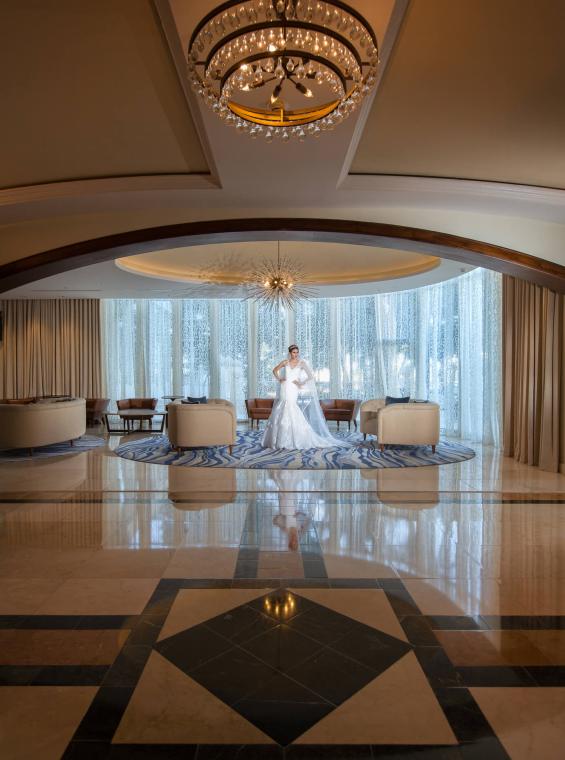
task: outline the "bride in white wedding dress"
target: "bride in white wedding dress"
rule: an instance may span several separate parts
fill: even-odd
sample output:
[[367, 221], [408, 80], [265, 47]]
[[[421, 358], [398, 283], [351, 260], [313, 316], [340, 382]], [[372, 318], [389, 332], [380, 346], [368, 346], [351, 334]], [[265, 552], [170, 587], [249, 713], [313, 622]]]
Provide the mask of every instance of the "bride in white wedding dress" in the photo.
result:
[[262, 439], [262, 446], [271, 449], [300, 449], [325, 448], [349, 445], [342, 440], [333, 437], [328, 428], [319, 401], [314, 377], [311, 369], [307, 362], [299, 357], [299, 348], [295, 344], [288, 347], [289, 357], [281, 362], [273, 369], [273, 373], [279, 384], [277, 396]]

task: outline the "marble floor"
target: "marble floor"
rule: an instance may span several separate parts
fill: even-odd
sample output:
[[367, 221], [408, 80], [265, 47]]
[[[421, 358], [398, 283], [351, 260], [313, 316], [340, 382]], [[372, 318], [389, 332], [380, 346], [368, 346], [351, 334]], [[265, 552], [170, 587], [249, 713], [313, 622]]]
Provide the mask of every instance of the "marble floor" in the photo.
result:
[[147, 465], [115, 457], [116, 435], [104, 447], [77, 454], [0, 465], [0, 743], [2, 760], [127, 758], [354, 759], [389, 757], [420, 760], [563, 759], [565, 743], [565, 476], [523, 466], [484, 446], [474, 459], [459, 464], [398, 470], [294, 471], [203, 469]]

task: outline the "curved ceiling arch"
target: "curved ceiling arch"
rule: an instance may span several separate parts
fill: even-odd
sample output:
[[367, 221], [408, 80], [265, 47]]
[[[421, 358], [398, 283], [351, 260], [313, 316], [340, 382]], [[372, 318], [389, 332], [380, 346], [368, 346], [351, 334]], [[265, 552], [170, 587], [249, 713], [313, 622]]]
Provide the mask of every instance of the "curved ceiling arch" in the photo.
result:
[[437, 256], [491, 269], [518, 277], [565, 294], [565, 267], [521, 252], [486, 242], [426, 229], [380, 223], [338, 219], [278, 218], [254, 218], [190, 222], [158, 227], [139, 229], [79, 242], [35, 254], [0, 266], [0, 293], [43, 278], [81, 267], [130, 255], [180, 247], [187, 247], [213, 243], [240, 242], [255, 240], [285, 240], [333, 242], [375, 246], [392, 249], [398, 248]]

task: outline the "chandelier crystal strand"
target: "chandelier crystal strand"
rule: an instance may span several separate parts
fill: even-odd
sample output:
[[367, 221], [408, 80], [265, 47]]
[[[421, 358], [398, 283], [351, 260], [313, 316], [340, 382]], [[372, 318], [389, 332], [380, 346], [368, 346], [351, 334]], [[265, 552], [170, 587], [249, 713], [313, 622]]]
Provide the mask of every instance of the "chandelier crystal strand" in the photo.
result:
[[225, 124], [253, 137], [263, 136], [269, 141], [277, 137], [286, 143], [291, 137], [303, 141], [307, 135], [318, 136], [322, 130], [332, 129], [356, 109], [375, 84], [378, 61], [378, 47], [375, 35], [367, 21], [356, 11], [338, 0], [245, 0], [241, 2], [226, 2], [207, 15], [195, 29], [188, 48], [188, 72], [192, 87]]

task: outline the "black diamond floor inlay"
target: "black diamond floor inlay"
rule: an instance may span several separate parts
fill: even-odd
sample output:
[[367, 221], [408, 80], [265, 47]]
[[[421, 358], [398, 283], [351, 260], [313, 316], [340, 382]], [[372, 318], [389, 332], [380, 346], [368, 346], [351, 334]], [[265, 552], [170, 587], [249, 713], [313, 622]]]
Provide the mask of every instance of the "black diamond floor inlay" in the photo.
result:
[[397, 661], [413, 648], [410, 644], [286, 590], [277, 590], [161, 641], [154, 646], [160, 654], [280, 744], [286, 746]]

